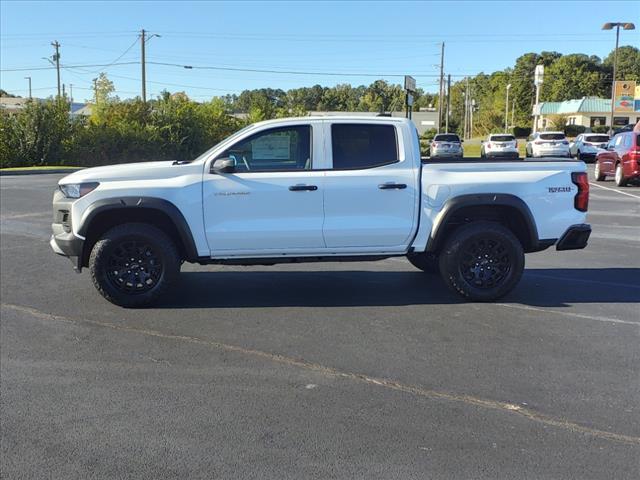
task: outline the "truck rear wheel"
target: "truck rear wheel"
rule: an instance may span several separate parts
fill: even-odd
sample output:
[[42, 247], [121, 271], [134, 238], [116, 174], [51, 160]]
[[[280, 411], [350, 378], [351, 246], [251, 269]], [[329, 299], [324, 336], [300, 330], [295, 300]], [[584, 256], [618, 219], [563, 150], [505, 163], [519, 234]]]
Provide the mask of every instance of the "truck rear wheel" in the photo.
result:
[[419, 254], [408, 255], [407, 258], [410, 263], [417, 268], [427, 273], [438, 273], [439, 271], [438, 257], [432, 254], [424, 253], [417, 253]]
[[511, 231], [498, 223], [485, 221], [478, 221], [464, 225], [453, 232], [447, 239], [439, 258], [439, 267], [442, 278], [451, 289], [469, 300], [476, 301], [493, 301], [510, 292], [518, 283], [524, 270], [524, 254], [522, 246], [519, 241]]
[[168, 289], [177, 279], [180, 269], [180, 256], [174, 243], [163, 231], [149, 224], [137, 223], [127, 223], [115, 227], [107, 231], [94, 245], [89, 260], [90, 274], [95, 287], [104, 298], [117, 305], [125, 307], [141, 307], [151, 305], [164, 295]]

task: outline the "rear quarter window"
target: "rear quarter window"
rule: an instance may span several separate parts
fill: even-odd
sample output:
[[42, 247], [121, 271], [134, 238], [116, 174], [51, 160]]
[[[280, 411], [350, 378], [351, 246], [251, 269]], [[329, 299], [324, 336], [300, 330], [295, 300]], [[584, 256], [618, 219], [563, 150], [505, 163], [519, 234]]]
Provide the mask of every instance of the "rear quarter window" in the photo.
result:
[[331, 129], [333, 164], [333, 169], [362, 169], [371, 168], [399, 162], [396, 132], [394, 125], [355, 124], [332, 124]]

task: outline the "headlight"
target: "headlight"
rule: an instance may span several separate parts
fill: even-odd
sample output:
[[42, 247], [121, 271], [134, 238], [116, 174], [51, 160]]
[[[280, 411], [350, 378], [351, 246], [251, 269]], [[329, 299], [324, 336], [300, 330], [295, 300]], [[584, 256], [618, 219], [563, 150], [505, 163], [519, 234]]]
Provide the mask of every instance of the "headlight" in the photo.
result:
[[71, 184], [67, 184], [59, 185], [60, 189], [67, 198], [79, 198], [89, 193], [99, 186], [99, 182], [87, 182], [89, 183]]

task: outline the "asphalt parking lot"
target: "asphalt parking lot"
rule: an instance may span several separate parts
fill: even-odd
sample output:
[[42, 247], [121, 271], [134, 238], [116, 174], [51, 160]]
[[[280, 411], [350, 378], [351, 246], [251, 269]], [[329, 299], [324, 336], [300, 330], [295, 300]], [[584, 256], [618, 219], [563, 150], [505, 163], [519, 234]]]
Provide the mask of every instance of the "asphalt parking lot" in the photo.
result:
[[4, 478], [205, 478], [520, 479], [638, 479], [640, 468], [640, 187], [617, 188], [611, 181], [592, 187], [589, 220], [594, 230], [587, 250], [570, 252], [545, 251], [527, 256], [527, 270], [518, 288], [498, 304], [465, 304], [444, 288], [439, 278], [418, 271], [402, 258], [372, 263], [310, 264], [269, 267], [184, 266], [180, 285], [158, 309], [126, 310], [107, 303], [94, 290], [87, 273], [74, 274], [69, 261], [53, 254], [49, 247], [51, 195], [60, 174], [1, 177], [1, 236], [0, 240], [2, 468]]

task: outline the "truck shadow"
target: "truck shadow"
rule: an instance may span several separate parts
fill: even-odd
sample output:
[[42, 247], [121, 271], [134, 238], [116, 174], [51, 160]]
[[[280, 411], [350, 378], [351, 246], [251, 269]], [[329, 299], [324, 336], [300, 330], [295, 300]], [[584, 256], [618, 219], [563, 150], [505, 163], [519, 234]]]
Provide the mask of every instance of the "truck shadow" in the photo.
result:
[[[357, 270], [313, 271], [282, 271], [272, 270], [228, 271], [212, 272], [183, 272], [179, 283], [165, 299], [160, 308], [224, 308], [390, 306], [443, 304], [465, 303], [460, 297], [447, 289], [438, 275], [427, 274], [417, 271], [363, 271]], [[577, 303], [640, 303], [640, 268], [587, 268], [575, 269], [527, 269], [519, 285], [500, 301], [542, 307], [559, 307]]]

